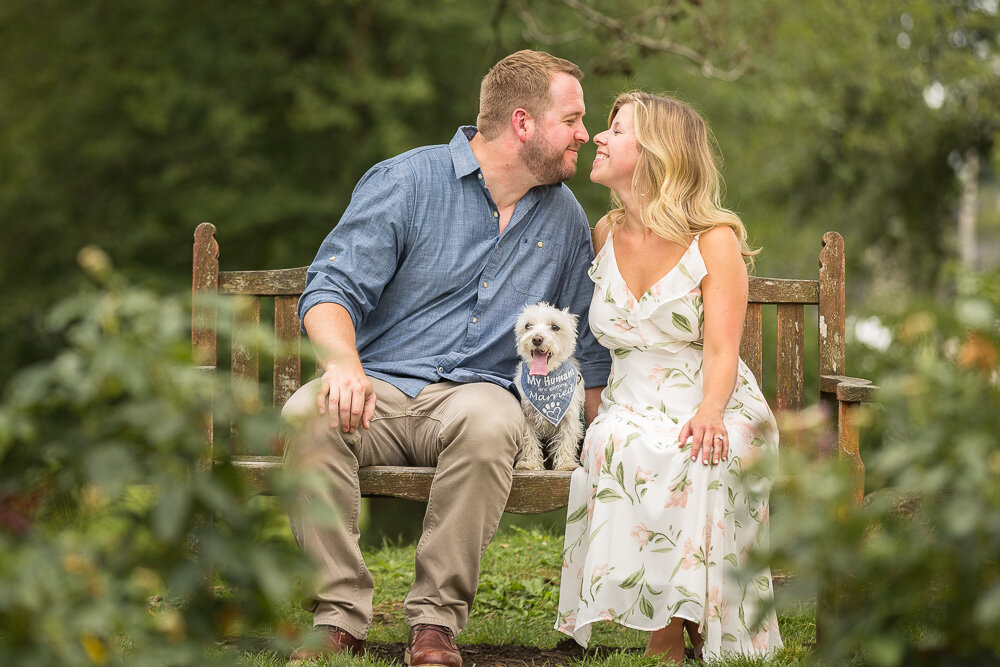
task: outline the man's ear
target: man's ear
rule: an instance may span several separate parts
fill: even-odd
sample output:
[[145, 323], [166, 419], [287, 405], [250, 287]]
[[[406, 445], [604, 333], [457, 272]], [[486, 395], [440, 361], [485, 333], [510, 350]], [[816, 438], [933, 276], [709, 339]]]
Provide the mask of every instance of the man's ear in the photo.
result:
[[511, 119], [511, 126], [518, 139], [523, 143], [527, 141], [534, 128], [534, 120], [531, 114], [523, 108], [518, 107], [512, 112]]

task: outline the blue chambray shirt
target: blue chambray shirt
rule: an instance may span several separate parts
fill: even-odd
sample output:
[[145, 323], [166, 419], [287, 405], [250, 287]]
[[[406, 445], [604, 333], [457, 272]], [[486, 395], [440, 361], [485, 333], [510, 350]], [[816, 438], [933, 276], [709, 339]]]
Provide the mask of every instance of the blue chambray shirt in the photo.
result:
[[586, 322], [593, 289], [587, 272], [593, 257], [589, 226], [582, 208], [566, 185], [536, 186], [521, 197], [503, 234], [498, 236], [498, 210], [483, 182], [482, 172], [468, 142], [478, 130], [461, 126], [449, 144], [417, 148], [375, 165], [361, 179], [343, 216], [324, 241], [307, 273], [306, 286], [297, 306], [300, 318], [314, 305], [326, 302], [340, 304], [349, 312], [355, 326], [357, 349], [366, 374], [389, 382], [411, 397], [431, 383], [443, 380], [466, 382], [488, 381], [512, 390], [517, 361], [513, 325], [523, 306], [544, 300], [578, 315], [580, 336], [576, 353], [587, 387], [605, 385], [610, 371], [610, 353], [596, 342]]

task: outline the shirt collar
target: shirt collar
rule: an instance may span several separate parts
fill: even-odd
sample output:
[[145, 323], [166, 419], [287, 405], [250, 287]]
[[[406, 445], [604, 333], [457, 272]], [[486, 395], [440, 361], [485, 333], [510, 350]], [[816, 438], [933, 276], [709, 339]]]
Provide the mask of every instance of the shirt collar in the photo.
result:
[[449, 144], [449, 148], [454, 166], [456, 178], [461, 178], [478, 171], [480, 167], [469, 143], [478, 131], [475, 126], [461, 126], [457, 131]]
[[[480, 166], [470, 146], [470, 141], [478, 132], [477, 126], [460, 126], [449, 144], [449, 148], [454, 166], [456, 178], [460, 179], [473, 173], [480, 171]], [[549, 191], [550, 185], [539, 185], [531, 188], [526, 195], [528, 203], [534, 204], [535, 199]]]

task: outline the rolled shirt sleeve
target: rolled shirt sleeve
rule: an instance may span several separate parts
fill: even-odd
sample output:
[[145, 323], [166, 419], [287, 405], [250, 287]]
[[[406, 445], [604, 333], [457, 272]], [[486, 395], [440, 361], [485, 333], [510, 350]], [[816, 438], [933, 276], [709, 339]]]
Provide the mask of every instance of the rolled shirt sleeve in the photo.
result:
[[368, 171], [355, 188], [349, 205], [338, 223], [325, 239], [307, 272], [305, 288], [298, 302], [298, 315], [303, 322], [308, 310], [319, 303], [337, 303], [348, 311], [356, 329], [376, 306], [383, 289], [393, 275], [404, 251], [408, 222], [413, 208], [409, 199], [412, 188], [401, 182], [408, 175], [390, 165], [380, 164]]

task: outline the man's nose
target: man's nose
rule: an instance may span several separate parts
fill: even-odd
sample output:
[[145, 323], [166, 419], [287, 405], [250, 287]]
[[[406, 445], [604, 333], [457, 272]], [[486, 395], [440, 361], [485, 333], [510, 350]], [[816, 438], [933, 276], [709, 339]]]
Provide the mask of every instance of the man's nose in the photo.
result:
[[589, 140], [589, 134], [584, 126], [581, 124], [580, 128], [577, 134], [577, 138], [580, 143], [587, 143]]

